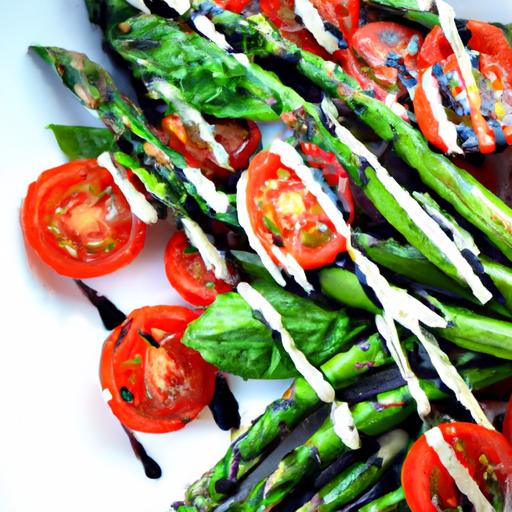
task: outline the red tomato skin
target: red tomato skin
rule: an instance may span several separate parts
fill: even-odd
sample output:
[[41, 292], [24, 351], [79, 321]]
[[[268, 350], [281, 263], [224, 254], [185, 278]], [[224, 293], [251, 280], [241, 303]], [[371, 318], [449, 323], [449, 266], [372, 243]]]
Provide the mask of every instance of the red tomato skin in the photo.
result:
[[[278, 168], [284, 169], [293, 174], [293, 171], [282, 165], [278, 156], [267, 151], [262, 151], [253, 158], [249, 167], [249, 176], [247, 188], [247, 206], [252, 227], [265, 248], [276, 264], [279, 263], [272, 253], [273, 241], [268, 228], [263, 224], [261, 209], [256, 206], [255, 199], [266, 180], [274, 176]], [[306, 270], [318, 268], [333, 262], [338, 254], [346, 250], [346, 240], [335, 232], [335, 239], [323, 246], [314, 248], [301, 246], [299, 250], [285, 243], [284, 249], [290, 253], [296, 259], [300, 266]]]
[[[164, 433], [179, 430], [195, 418], [204, 407], [210, 402], [214, 392], [216, 369], [201, 358], [199, 353], [181, 344], [180, 340], [187, 325], [200, 315], [196, 312], [180, 306], [162, 306], [144, 307], [133, 311], [122, 324], [111, 333], [103, 345], [100, 364], [100, 381], [104, 395], [107, 389], [113, 397], [107, 402], [113, 413], [124, 426], [132, 430], [149, 433]], [[165, 416], [143, 414], [122, 399], [120, 389], [116, 382], [116, 355], [120, 349], [127, 345], [129, 350], [137, 341], [138, 330], [148, 331], [152, 328], [157, 328], [169, 333], [175, 333], [173, 355], [175, 362], [179, 363], [194, 384], [190, 390], [190, 398], [182, 398], [177, 410]]]
[[392, 51], [403, 57], [408, 70], [414, 72], [417, 68], [417, 59], [415, 55], [411, 55], [406, 51], [413, 36], [417, 36], [419, 48], [423, 43], [423, 38], [419, 32], [413, 29], [394, 22], [383, 21], [369, 23], [359, 28], [353, 36], [351, 46], [353, 52], [369, 65], [375, 77], [375, 81], [385, 88], [396, 87], [398, 80], [398, 73], [396, 69], [385, 65], [388, 55]]
[[316, 7], [323, 20], [330, 23], [341, 31], [349, 44], [351, 42], [352, 36], [359, 26], [360, 8], [360, 0], [345, 0], [337, 2], [333, 2], [329, 0], [312, 0], [313, 5]]
[[241, 13], [250, 2], [250, 0], [215, 0], [215, 3], [220, 7], [226, 10], [236, 13]]
[[504, 420], [503, 427], [503, 432], [504, 436], [508, 439], [511, 444], [512, 442], [512, 397], [511, 395], [508, 405]]
[[100, 176], [102, 180], [111, 186], [115, 195], [122, 197], [122, 193], [114, 183], [110, 173], [97, 165], [96, 159], [89, 159], [70, 162], [43, 172], [36, 181], [30, 184], [21, 209], [21, 224], [25, 241], [48, 266], [61, 275], [74, 278], [91, 278], [109, 274], [130, 263], [138, 256], [144, 245], [146, 230], [146, 225], [133, 215], [129, 238], [122, 250], [116, 250], [98, 259], [98, 262], [85, 262], [75, 259], [60, 248], [56, 246], [55, 238], [49, 231], [44, 219], [44, 208], [49, 203], [48, 198], [54, 196], [55, 192], [72, 186], [80, 182], [86, 182], [90, 175]]
[[[432, 503], [432, 485], [436, 485], [437, 495], [440, 501], [439, 505], [441, 509], [448, 508], [456, 508], [459, 503], [458, 498], [459, 493], [453, 480], [444, 467], [435, 451], [429, 447], [423, 434], [414, 444], [410, 450], [402, 467], [402, 484], [407, 502], [413, 512], [437, 512], [438, 508]], [[506, 479], [512, 474], [512, 446], [503, 435], [497, 432], [472, 423], [454, 422], [439, 425], [445, 440], [453, 447], [459, 461], [465, 465], [473, 478], [482, 486], [484, 476], [477, 471], [481, 466], [479, 459], [483, 453], [494, 467], [497, 478], [504, 489]], [[456, 448], [463, 445], [463, 451]]]
[[[189, 242], [185, 234], [181, 231], [177, 231], [170, 239], [165, 250], [164, 261], [165, 272], [170, 284], [180, 295], [186, 301], [196, 306], [206, 306], [214, 302], [218, 294], [225, 293], [233, 289], [232, 285], [222, 280], [216, 279], [213, 271], [208, 271], [199, 253], [185, 254], [185, 250], [189, 247]], [[205, 286], [206, 282], [214, 283], [213, 287], [209, 288]], [[193, 275], [194, 271], [196, 272], [196, 276]]]
[[417, 63], [419, 68], [422, 69], [432, 66], [437, 63], [445, 60], [454, 53], [440, 26], [436, 26], [432, 30], [426, 37], [420, 49]]

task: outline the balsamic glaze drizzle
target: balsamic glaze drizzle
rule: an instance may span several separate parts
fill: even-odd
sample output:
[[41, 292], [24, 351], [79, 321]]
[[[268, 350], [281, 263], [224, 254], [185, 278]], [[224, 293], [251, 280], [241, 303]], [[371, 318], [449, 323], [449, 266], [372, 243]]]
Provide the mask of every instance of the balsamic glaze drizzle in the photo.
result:
[[160, 467], [156, 461], [148, 455], [145, 449], [141, 443], [136, 438], [133, 432], [127, 428], [122, 424], [123, 429], [126, 433], [130, 442], [130, 444], [136, 457], [140, 460], [144, 468], [145, 473], [148, 478], [153, 479], [159, 479], [162, 475], [162, 471]]
[[225, 431], [235, 428], [239, 428], [240, 424], [240, 418], [238, 402], [237, 401], [229, 387], [226, 379], [220, 372], [217, 373], [215, 387], [214, 395], [209, 405], [215, 421], [219, 428]]
[[87, 285], [81, 280], [75, 279], [74, 281], [93, 306], [95, 306], [106, 329], [111, 330], [118, 326], [126, 319], [126, 315], [121, 311], [106, 297], [100, 294], [92, 288]]

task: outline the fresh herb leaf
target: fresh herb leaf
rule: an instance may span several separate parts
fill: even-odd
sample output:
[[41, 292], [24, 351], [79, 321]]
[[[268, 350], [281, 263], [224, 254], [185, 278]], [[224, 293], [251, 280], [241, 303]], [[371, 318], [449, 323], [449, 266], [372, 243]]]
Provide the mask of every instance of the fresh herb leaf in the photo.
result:
[[[209, 306], [201, 316], [187, 327], [182, 342], [186, 345], [200, 352], [204, 359], [216, 366], [221, 370], [235, 374], [245, 378], [261, 378], [265, 379], [286, 378], [297, 375], [296, 369], [279, 340], [275, 340], [270, 329], [262, 322], [255, 317], [251, 308], [239, 294], [232, 292], [219, 295], [213, 304]], [[361, 325], [350, 320], [345, 310], [331, 311], [321, 308], [309, 300], [290, 293], [273, 283], [265, 281], [257, 281], [252, 284], [274, 307], [283, 316], [283, 324], [290, 333], [299, 349], [303, 351], [312, 364], [319, 365], [337, 353], [361, 331]]]
[[51, 124], [47, 127], [51, 129], [55, 137], [60, 148], [69, 160], [95, 158], [105, 151], [112, 151], [117, 148], [113, 134], [107, 128], [101, 128], [78, 126], [69, 126], [63, 125]]

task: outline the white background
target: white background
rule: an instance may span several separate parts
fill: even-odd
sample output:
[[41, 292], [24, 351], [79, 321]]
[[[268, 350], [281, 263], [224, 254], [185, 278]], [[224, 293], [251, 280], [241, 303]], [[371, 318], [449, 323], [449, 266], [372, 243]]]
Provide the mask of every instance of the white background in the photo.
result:
[[[0, 316], [2, 323], [0, 357], [0, 512], [50, 511], [55, 512], [163, 512], [171, 502], [182, 497], [183, 489], [221, 456], [229, 442], [229, 435], [216, 429], [208, 410], [181, 432], [167, 435], [141, 435], [142, 442], [163, 468], [164, 476], [158, 481], [148, 481], [131, 451], [126, 437], [101, 399], [97, 370], [102, 342], [106, 335], [96, 312], [80, 294], [71, 280], [59, 277], [26, 254], [18, 222], [19, 207], [27, 186], [42, 171], [66, 161], [45, 126], [51, 123], [93, 125], [95, 121], [46, 67], [26, 51], [30, 44], [51, 44], [85, 52], [92, 58], [112, 69], [100, 46], [100, 33], [89, 24], [82, 0], [0, 0], [1, 9], [0, 54], [0, 115], [1, 178], [0, 195], [1, 215]], [[87, 281], [94, 287], [107, 294], [125, 313], [142, 305], [180, 302], [167, 283], [162, 267], [162, 253], [172, 228], [165, 222], [151, 230], [142, 256], [135, 263], [111, 276]], [[245, 423], [284, 387], [284, 383], [244, 382], [233, 379], [233, 388], [240, 401]], [[461, 16], [512, 22], [512, 4], [510, 0], [452, 0]]]

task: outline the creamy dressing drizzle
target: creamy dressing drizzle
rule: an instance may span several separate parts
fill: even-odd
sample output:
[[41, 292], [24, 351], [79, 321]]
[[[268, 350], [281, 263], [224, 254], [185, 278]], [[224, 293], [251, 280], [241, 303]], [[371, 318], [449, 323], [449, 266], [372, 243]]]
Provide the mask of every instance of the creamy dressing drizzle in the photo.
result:
[[214, 183], [202, 174], [201, 170], [196, 168], [187, 168], [189, 167], [183, 169], [186, 179], [195, 187], [197, 192], [214, 211], [218, 213], [227, 213], [229, 206], [229, 200], [226, 194], [217, 190]]
[[210, 241], [207, 236], [198, 224], [193, 220], [187, 217], [183, 217], [181, 220], [186, 235], [192, 245], [197, 248], [206, 266], [207, 270], [213, 269], [215, 277], [230, 283], [232, 278], [227, 267], [226, 261], [214, 245]]
[[327, 52], [331, 54], [335, 52], [339, 49], [337, 38], [332, 34], [326, 30], [322, 19], [316, 7], [308, 0], [295, 0], [295, 12], [301, 19], [305, 26], [314, 37], [318, 44], [324, 48]]
[[330, 403], [335, 400], [335, 393], [334, 389], [331, 385], [324, 377], [322, 373], [309, 362], [303, 352], [297, 348], [293, 339], [288, 331], [283, 325], [281, 316], [274, 308], [267, 299], [249, 284], [245, 282], [240, 282], [237, 287], [237, 290], [240, 295], [249, 305], [252, 309], [260, 312], [270, 328], [280, 334], [283, 347], [293, 362], [300, 374], [304, 377], [314, 390], [322, 402]]
[[147, 224], [152, 224], [158, 222], [158, 214], [155, 208], [150, 204], [142, 193], [137, 190], [129, 180], [125, 171], [114, 164], [111, 154], [108, 152], [104, 152], [97, 157], [98, 165], [108, 170], [116, 184], [124, 196], [130, 207], [133, 214], [143, 222]]
[[495, 512], [494, 508], [483, 494], [475, 480], [471, 477], [467, 468], [458, 460], [454, 451], [450, 444], [446, 442], [439, 427], [435, 427], [425, 433], [425, 438], [429, 446], [435, 451], [443, 465], [453, 479], [460, 492], [466, 496], [475, 508], [476, 512]]
[[149, 14], [150, 14], [150, 10], [149, 9], [145, 4], [143, 0], [126, 0], [127, 2], [128, 3], [137, 9], [144, 13]]
[[453, 265], [459, 275], [468, 285], [477, 299], [484, 304], [492, 298], [492, 293], [486, 289], [480, 279], [449, 237], [445, 234], [438, 224], [424, 211], [418, 203], [388, 172], [380, 163], [376, 157], [347, 129], [338, 122], [335, 113], [335, 107], [329, 99], [325, 98], [322, 102], [322, 109], [334, 125], [336, 134], [341, 142], [348, 146], [356, 155], [364, 158], [373, 168], [379, 180], [402, 208], [429, 239], [447, 258]]
[[423, 72], [422, 81], [423, 90], [431, 108], [434, 118], [438, 125], [438, 132], [447, 147], [447, 152], [451, 154], [463, 154], [463, 150], [459, 146], [457, 140], [458, 136], [455, 124], [448, 119], [445, 109], [443, 105], [438, 83], [432, 72], [432, 66]]
[[276, 246], [272, 246], [272, 252], [281, 265], [286, 271], [304, 290], [308, 294], [315, 290], [309, 282], [303, 268], [299, 264], [295, 258], [290, 253], [286, 253]]
[[408, 385], [411, 395], [416, 402], [418, 414], [422, 419], [430, 414], [431, 410], [430, 403], [426, 394], [421, 387], [418, 378], [412, 370], [404, 350], [400, 342], [395, 323], [388, 313], [384, 312], [384, 315], [376, 315], [375, 321], [378, 331], [384, 339], [387, 347], [398, 367], [401, 375]]
[[351, 449], [355, 450], [361, 447], [361, 442], [359, 434], [354, 422], [354, 419], [347, 402], [339, 402], [335, 401], [332, 405], [330, 415], [331, 422], [332, 422], [334, 431], [344, 444]]

